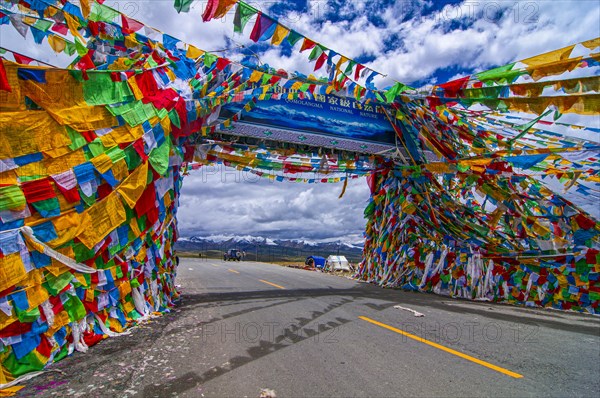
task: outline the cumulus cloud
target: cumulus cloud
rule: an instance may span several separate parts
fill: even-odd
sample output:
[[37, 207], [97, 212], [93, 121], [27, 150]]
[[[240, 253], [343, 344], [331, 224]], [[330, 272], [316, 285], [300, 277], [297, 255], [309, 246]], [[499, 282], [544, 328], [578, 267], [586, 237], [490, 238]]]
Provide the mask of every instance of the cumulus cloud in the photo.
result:
[[231, 235], [248, 235], [268, 237], [274, 239], [300, 239], [319, 240], [329, 238], [337, 238], [353, 242], [361, 239], [365, 224], [363, 212], [369, 197], [368, 187], [364, 179], [350, 180], [344, 198], [338, 199], [343, 184], [306, 184], [283, 182], [275, 182], [229, 168], [217, 166], [198, 169], [184, 179], [178, 216], [180, 229], [183, 236], [220, 234]]
[[[594, 1], [506, 1], [496, 2], [474, 1], [452, 2], [442, 7], [443, 2], [435, 2], [419, 1], [396, 1], [374, 0], [367, 2], [345, 2], [331, 1], [315, 1], [317, 11], [312, 14], [305, 13], [294, 18], [298, 30], [339, 52], [355, 58], [366, 57], [374, 58], [367, 65], [389, 76], [388, 83], [393, 79], [409, 83], [423, 81], [437, 71], [449, 68], [460, 69], [464, 74], [486, 69], [566, 46], [578, 42], [600, 36], [600, 10]], [[307, 70], [305, 57], [293, 53], [290, 57], [285, 57], [284, 61], [289, 69], [294, 64], [300, 70]], [[266, 55], [271, 62], [275, 62], [278, 54], [277, 49], [268, 51]]]

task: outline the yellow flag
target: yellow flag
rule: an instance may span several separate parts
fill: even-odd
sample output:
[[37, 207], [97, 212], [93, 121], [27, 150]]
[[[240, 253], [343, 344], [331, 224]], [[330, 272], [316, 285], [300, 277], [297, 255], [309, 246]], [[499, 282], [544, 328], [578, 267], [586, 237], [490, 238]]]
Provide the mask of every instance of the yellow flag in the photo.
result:
[[65, 147], [71, 143], [65, 128], [58, 123], [47, 112], [25, 111], [20, 112], [0, 112], [0, 158], [16, 157], [31, 154], [37, 152], [45, 152], [56, 148]]
[[105, 128], [109, 128], [118, 124], [116, 117], [111, 114], [105, 106], [93, 106], [81, 105], [62, 109], [45, 109], [53, 116], [51, 117], [63, 125], [68, 125], [77, 131], [83, 131], [96, 130]]
[[537, 235], [538, 236], [544, 236], [550, 233], [552, 231], [545, 226], [536, 221], [534, 223], [532, 228], [533, 230]]
[[91, 249], [107, 235], [126, 221], [126, 216], [125, 209], [118, 196], [113, 192], [108, 197], [92, 206], [83, 213], [82, 220], [81, 230], [78, 237], [85, 246]]
[[558, 61], [568, 59], [575, 45], [567, 47], [529, 58], [521, 61], [530, 67], [537, 66]]
[[592, 39], [581, 43], [582, 45], [591, 50], [592, 50], [600, 46], [600, 37], [598, 38]]
[[63, 14], [68, 27], [72, 35], [80, 38], [84, 43], [86, 42], [82, 35], [78, 32], [78, 29], [80, 25], [78, 21], [73, 17], [69, 14], [65, 12]]
[[122, 198], [124, 199], [130, 208], [133, 208], [139, 199], [145, 189], [147, 180], [148, 162], [144, 162], [133, 172], [129, 175], [117, 189]]
[[24, 266], [20, 253], [16, 252], [17, 253], [10, 254], [0, 258], [0, 291], [6, 290], [8, 288], [15, 285], [26, 277], [27, 273]]
[[131, 34], [133, 35], [125, 35], [124, 38], [125, 38], [124, 43], [127, 49], [128, 48], [133, 48], [137, 47], [140, 43], [135, 39], [135, 35]]
[[127, 162], [123, 159], [122, 159], [113, 164], [112, 170], [113, 174], [113, 175], [116, 179], [120, 181], [123, 180], [128, 177], [129, 172], [128, 171]]
[[47, 243], [51, 248], [56, 248], [75, 238], [77, 235], [81, 221], [80, 213], [72, 212], [63, 215], [52, 220], [55, 229], [59, 237]]
[[336, 70], [339, 70], [341, 66], [342, 65], [349, 60], [347, 57], [343, 56], [342, 55], [336, 64]]
[[203, 55], [205, 53], [204, 51], [199, 49], [192, 45], [188, 45], [187, 51], [186, 53], [186, 57], [193, 59], [196, 59]]
[[134, 305], [127, 301], [126, 300], [123, 304], [123, 307], [126, 313], [129, 313], [135, 309]]
[[22, 16], [22, 21], [26, 24], [30, 25], [34, 25], [37, 21], [36, 19], [28, 16], [24, 16], [23, 18]]
[[37, 286], [37, 287], [27, 290], [27, 297], [29, 304], [29, 309], [36, 308], [49, 298], [48, 292], [43, 288], [41, 286]]
[[102, 174], [106, 173], [109, 169], [110, 170], [113, 165], [112, 160], [106, 153], [103, 153], [91, 159], [90, 161], [98, 171]]
[[81, 8], [83, 16], [87, 19], [90, 13], [91, 8], [90, 4], [90, 0], [80, 0]]
[[304, 83], [300, 81], [293, 83], [291, 87], [292, 90], [298, 90]]
[[140, 89], [139, 88], [135, 79], [135, 76], [132, 76], [128, 78], [128, 84], [136, 100], [141, 100], [144, 96]]
[[289, 34], [290, 30], [284, 27], [283, 25], [277, 24], [275, 31], [272, 37], [271, 43], [274, 45], [280, 45], [285, 38]]
[[129, 280], [125, 280], [127, 281], [124, 281], [118, 285], [118, 289], [122, 298], [131, 293], [131, 286]]
[[450, 164], [443, 162], [435, 162], [431, 163], [425, 164], [425, 168], [429, 171], [433, 173], [448, 173], [452, 172], [452, 170], [450, 166]]
[[257, 82], [262, 78], [263, 74], [263, 72], [257, 71], [256, 70], [252, 72], [252, 73], [249, 80], [250, 83]]
[[491, 158], [473, 158], [475, 159], [461, 160], [459, 161], [459, 165], [463, 167], [466, 166], [484, 166], [489, 164], [494, 160]]
[[134, 236], [142, 238], [141, 233], [138, 226], [137, 221], [135, 218], [132, 218], [129, 224], [130, 227], [134, 235]]

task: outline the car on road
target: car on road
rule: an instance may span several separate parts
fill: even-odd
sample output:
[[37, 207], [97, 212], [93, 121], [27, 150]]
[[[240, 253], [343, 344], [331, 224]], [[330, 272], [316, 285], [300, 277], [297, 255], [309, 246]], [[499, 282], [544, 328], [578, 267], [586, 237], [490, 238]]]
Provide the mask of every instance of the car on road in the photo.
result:
[[223, 256], [224, 261], [241, 261], [243, 256], [242, 252], [240, 250], [236, 249], [229, 249]]

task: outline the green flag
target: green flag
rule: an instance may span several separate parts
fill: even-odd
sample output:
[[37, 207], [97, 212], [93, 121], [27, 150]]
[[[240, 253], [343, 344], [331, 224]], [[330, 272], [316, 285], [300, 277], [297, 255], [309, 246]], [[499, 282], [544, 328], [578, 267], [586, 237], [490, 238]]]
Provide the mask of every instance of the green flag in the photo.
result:
[[24, 195], [20, 187], [16, 185], [10, 185], [8, 186], [0, 187], [0, 211], [15, 209], [21, 209], [26, 205], [26, 200]]
[[164, 176], [168, 170], [169, 166], [170, 140], [166, 140], [160, 147], [153, 149], [149, 156], [149, 160], [152, 166], [156, 172], [162, 176]]
[[218, 57], [216, 55], [209, 53], [205, 53], [204, 56], [204, 64], [205, 66], [210, 68], [217, 60]]
[[396, 96], [407, 90], [411, 89], [411, 87], [405, 85], [399, 82], [397, 82], [393, 87], [388, 90], [385, 94], [386, 99], [388, 103], [393, 103], [396, 97]]
[[190, 7], [193, 1], [194, 0], [175, 0], [174, 5], [174, 7], [178, 13], [185, 12], [185, 13], [189, 12]]
[[63, 306], [65, 310], [69, 315], [69, 319], [73, 322], [78, 321], [82, 319], [86, 316], [86, 310], [83, 304], [79, 298], [75, 295], [69, 297], [69, 299], [64, 302]]
[[316, 45], [311, 52], [309, 56], [309, 61], [312, 61], [320, 57], [323, 52], [324, 52], [325, 48], [320, 45]]
[[96, 2], [92, 3], [91, 11], [89, 16], [89, 20], [96, 22], [100, 21], [107, 22], [111, 22], [119, 18], [120, 22], [120, 13], [117, 11], [109, 7]]
[[475, 75], [476, 78], [483, 82], [512, 82], [519, 76], [527, 73], [527, 70], [512, 70], [515, 64], [516, 63], [512, 63], [507, 65], [499, 67], [486, 71], [481, 72]]
[[45, 283], [48, 293], [54, 296], [58, 295], [59, 292], [71, 282], [73, 278], [73, 274], [67, 271], [63, 273], [58, 276], [54, 276], [53, 274], [49, 273], [46, 274], [45, 279], [46, 279]]
[[292, 47], [301, 39], [305, 37], [293, 30], [291, 30], [286, 39]]
[[247, 23], [251, 17], [258, 13], [258, 10], [241, 1], [238, 4], [234, 18], [234, 32], [238, 33], [242, 33]]
[[85, 56], [88, 52], [88, 49], [84, 43], [83, 43], [79, 37], [75, 37], [75, 48], [77, 52], [81, 57]]
[[348, 64], [344, 71], [344, 74], [348, 74], [347, 75], [351, 73], [353, 69], [356, 64], [356, 62], [352, 60], [349, 60]]

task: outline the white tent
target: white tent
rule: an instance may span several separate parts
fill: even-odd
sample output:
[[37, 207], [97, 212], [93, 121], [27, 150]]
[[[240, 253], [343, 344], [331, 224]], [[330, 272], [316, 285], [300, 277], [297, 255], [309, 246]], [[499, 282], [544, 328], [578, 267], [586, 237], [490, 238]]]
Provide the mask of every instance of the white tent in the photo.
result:
[[351, 271], [349, 263], [347, 259], [343, 256], [338, 256], [330, 255], [327, 259], [326, 264], [326, 268], [331, 271]]

